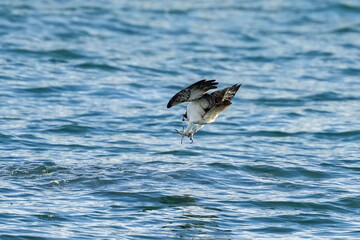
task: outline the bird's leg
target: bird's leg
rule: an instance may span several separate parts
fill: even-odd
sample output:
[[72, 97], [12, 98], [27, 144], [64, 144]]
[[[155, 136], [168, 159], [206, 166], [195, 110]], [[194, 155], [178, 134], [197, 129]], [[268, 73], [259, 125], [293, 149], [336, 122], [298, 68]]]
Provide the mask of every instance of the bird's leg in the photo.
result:
[[199, 125], [192, 131], [192, 135], [193, 134], [197, 132], [202, 128], [205, 126], [203, 125]]
[[179, 132], [176, 128], [175, 130], [178, 134], [182, 135], [181, 141], [181, 145], [185, 136], [184, 133], [184, 126], [183, 128], [183, 132]]
[[198, 132], [200, 129], [204, 127], [204, 125], [198, 125], [195, 129], [189, 132], [189, 136], [192, 144], [194, 140], [193, 141], [193, 137], [194, 133]]
[[179, 134], [186, 136], [189, 136], [189, 134], [191, 131], [194, 125], [194, 123], [190, 122], [189, 122], [186, 130]]
[[190, 137], [190, 133], [194, 125], [194, 123], [190, 123], [190, 121], [187, 128], [185, 131], [181, 132], [176, 129], [175, 130], [178, 134], [182, 135], [181, 144], [182, 142], [184, 137], [186, 136]]
[[177, 133], [184, 136], [185, 135], [184, 132], [184, 126], [183, 128], [183, 132], [178, 131], [180, 130], [175, 129], [176, 133]]

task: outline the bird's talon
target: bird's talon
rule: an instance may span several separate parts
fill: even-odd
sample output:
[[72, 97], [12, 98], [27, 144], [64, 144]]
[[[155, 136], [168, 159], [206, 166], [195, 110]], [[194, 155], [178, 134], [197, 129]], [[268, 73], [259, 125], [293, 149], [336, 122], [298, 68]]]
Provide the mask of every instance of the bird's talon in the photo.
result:
[[175, 128], [176, 133], [180, 134], [181, 136], [182, 134], [181, 143], [181, 145], [185, 136], [185, 133], [183, 132], [181, 132], [176, 129]]
[[189, 137], [191, 141], [191, 145], [194, 141], [193, 138], [193, 134], [189, 134]]
[[179, 131], [176, 129], [175, 128], [176, 133], [177, 133], [184, 136], [184, 133]]
[[182, 132], [178, 131], [180, 130], [175, 129], [176, 133], [177, 133], [181, 135], [182, 135], [181, 141], [181, 145], [185, 136], [186, 136], [190, 138], [192, 144], [194, 142], [193, 137], [193, 133], [188, 133], [187, 135], [184, 131]]

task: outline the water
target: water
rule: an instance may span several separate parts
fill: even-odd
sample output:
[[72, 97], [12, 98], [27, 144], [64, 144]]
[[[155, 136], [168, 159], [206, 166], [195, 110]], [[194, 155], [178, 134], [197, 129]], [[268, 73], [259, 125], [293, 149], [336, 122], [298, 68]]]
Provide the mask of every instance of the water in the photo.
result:
[[[0, 239], [360, 239], [360, 149], [360, 3], [356, 1], [264, 1], [117, 1], [113, 0], [91, 1], [1, 0], [0, 5], [0, 213]], [[191, 145], [188, 139], [182, 144], [174, 129], [183, 129], [181, 120], [185, 105], [167, 109], [166, 105], [171, 96], [181, 89], [203, 78], [219, 80], [219, 88], [244, 83], [231, 105], [216, 121], [200, 130]]]

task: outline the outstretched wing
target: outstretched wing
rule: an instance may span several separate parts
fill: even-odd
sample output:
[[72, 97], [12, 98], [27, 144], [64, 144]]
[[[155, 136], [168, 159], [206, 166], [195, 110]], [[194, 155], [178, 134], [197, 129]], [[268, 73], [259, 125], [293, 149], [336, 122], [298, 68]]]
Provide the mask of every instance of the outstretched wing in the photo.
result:
[[239, 88], [240, 88], [241, 84], [235, 84], [235, 85], [211, 93], [211, 96], [214, 100], [215, 104], [209, 109], [208, 109], [203, 117], [204, 120], [208, 123], [214, 122], [218, 115], [232, 104], [231, 100], [235, 95]]
[[170, 100], [167, 106], [167, 108], [169, 108], [180, 103], [185, 102], [189, 102], [200, 99], [208, 90], [217, 88], [217, 84], [216, 80], [208, 80], [204, 79], [197, 82], [182, 90], [173, 96]]
[[211, 94], [215, 101], [215, 103], [220, 103], [227, 100], [231, 101], [232, 99], [235, 95], [238, 90], [241, 86], [241, 84], [235, 84], [235, 85], [216, 91], [212, 93]]

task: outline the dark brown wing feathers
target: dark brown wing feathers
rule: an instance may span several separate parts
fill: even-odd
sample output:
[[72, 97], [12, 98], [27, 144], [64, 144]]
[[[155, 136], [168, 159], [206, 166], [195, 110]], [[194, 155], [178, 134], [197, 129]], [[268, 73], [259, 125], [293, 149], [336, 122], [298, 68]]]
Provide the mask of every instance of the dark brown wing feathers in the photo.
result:
[[188, 102], [196, 100], [202, 97], [208, 90], [217, 88], [217, 84], [216, 80], [208, 80], [204, 79], [197, 82], [182, 90], [173, 96], [168, 103], [167, 108], [169, 108], [177, 104], [184, 102]]
[[220, 103], [224, 101], [228, 100], [231, 102], [232, 99], [235, 95], [238, 90], [241, 86], [241, 84], [235, 84], [235, 85], [216, 91], [212, 93], [211, 94], [215, 101], [215, 103]]
[[213, 93], [209, 94], [206, 93], [208, 90], [217, 88], [217, 84], [216, 80], [208, 80], [204, 79], [197, 82], [182, 90], [173, 96], [167, 104], [167, 108], [169, 108], [180, 103], [185, 102], [189, 102], [203, 98], [207, 99], [205, 108], [205, 112], [207, 112], [214, 108], [215, 111], [220, 109], [225, 110], [231, 103], [232, 98], [233, 98], [238, 90], [241, 86], [241, 84], [236, 84], [230, 87], [215, 91]]

